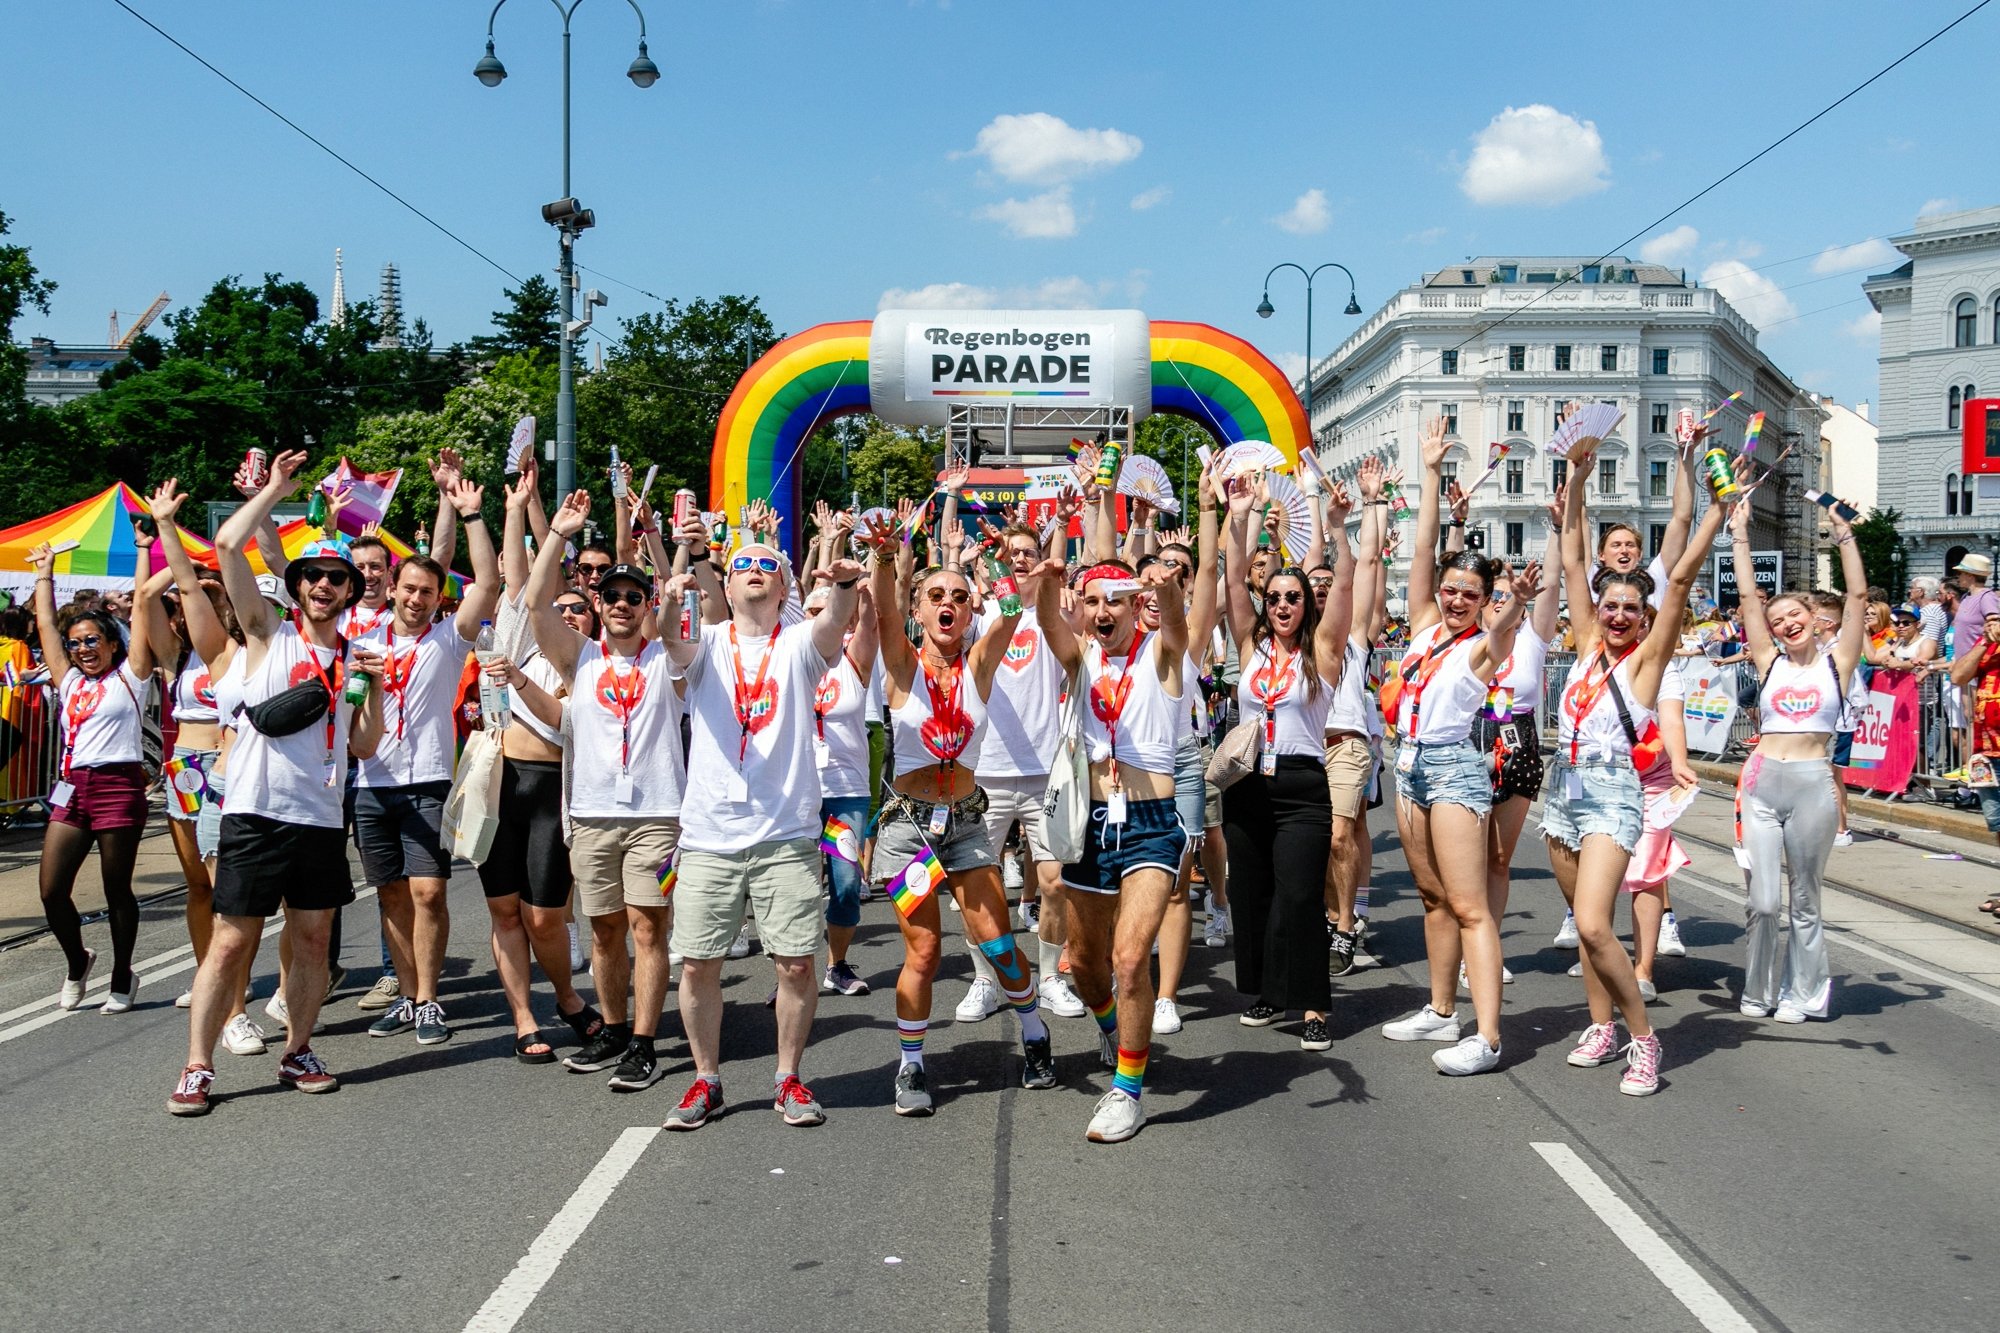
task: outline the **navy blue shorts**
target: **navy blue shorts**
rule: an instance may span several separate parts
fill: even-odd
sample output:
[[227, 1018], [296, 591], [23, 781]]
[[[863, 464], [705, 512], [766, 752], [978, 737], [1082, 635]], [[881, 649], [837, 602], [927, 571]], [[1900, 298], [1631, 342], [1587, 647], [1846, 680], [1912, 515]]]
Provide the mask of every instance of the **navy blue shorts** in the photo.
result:
[[449, 880], [451, 859], [441, 843], [442, 810], [449, 795], [450, 783], [441, 781], [383, 788], [360, 787], [355, 794], [354, 822], [355, 840], [367, 883], [379, 887], [414, 877]]
[[1850, 764], [1854, 733], [1850, 731], [1841, 731], [1836, 733], [1831, 755], [1831, 761], [1834, 767], [1844, 767]]
[[1126, 875], [1142, 869], [1156, 868], [1176, 877], [1191, 840], [1182, 823], [1173, 798], [1128, 802], [1126, 822], [1121, 826], [1107, 823], [1108, 803], [1091, 801], [1091, 826], [1081, 863], [1063, 865], [1061, 878], [1065, 886], [1090, 893], [1117, 894]]

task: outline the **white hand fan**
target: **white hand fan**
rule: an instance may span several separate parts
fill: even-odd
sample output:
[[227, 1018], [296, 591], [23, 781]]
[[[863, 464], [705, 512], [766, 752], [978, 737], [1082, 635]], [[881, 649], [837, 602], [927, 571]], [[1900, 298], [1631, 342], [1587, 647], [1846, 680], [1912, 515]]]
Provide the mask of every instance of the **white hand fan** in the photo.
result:
[[1126, 458], [1117, 485], [1118, 492], [1127, 496], [1142, 500], [1160, 512], [1178, 515], [1180, 506], [1166, 471], [1159, 461], [1148, 456], [1134, 455]]
[[1232, 479], [1254, 471], [1281, 471], [1289, 469], [1290, 463], [1281, 452], [1268, 442], [1245, 440], [1229, 446], [1219, 457], [1219, 474], [1226, 479]]
[[1294, 556], [1302, 556], [1311, 533], [1311, 514], [1309, 502], [1299, 485], [1290, 477], [1277, 473], [1268, 473], [1265, 478], [1266, 486], [1273, 502], [1283, 517], [1279, 535]]
[[1596, 402], [1583, 405], [1563, 422], [1548, 446], [1548, 452], [1554, 456], [1567, 456], [1570, 448], [1580, 439], [1593, 437], [1603, 439], [1623, 420], [1623, 411], [1616, 404]]

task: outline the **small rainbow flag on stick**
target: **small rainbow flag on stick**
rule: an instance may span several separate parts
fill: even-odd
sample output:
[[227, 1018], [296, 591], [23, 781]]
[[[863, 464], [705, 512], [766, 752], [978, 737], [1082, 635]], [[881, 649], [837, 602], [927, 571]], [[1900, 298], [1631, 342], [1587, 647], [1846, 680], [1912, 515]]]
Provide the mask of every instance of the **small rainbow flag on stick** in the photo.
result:
[[1706, 424], [1727, 407], [1743, 398], [1745, 392], [1740, 390], [1733, 392], [1721, 402], [1704, 414], [1701, 423]]
[[852, 827], [837, 817], [829, 817], [827, 821], [820, 840], [820, 850], [828, 855], [844, 861], [859, 862], [860, 840]]
[[891, 901], [902, 916], [908, 918], [945, 878], [945, 872], [932, 849], [927, 847], [887, 886]]
[[172, 794], [182, 815], [191, 816], [200, 813], [206, 793], [205, 775], [198, 761], [191, 758], [170, 758], [163, 767], [162, 773], [167, 787]]
[[1746, 428], [1741, 451], [1745, 457], [1753, 454], [1765, 423], [1766, 414], [1760, 411], [1753, 414]]
[[658, 872], [657, 878], [662, 898], [670, 898], [677, 884], [678, 874], [678, 851], [663, 863]]

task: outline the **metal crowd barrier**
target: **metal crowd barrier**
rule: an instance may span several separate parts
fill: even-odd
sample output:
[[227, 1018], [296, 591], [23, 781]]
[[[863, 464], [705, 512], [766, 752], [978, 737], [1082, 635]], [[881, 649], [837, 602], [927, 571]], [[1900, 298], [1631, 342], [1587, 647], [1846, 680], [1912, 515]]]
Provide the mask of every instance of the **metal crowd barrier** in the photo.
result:
[[59, 710], [53, 690], [44, 683], [0, 684], [0, 821], [15, 822], [38, 806], [45, 811], [47, 799], [56, 782], [60, 758]]

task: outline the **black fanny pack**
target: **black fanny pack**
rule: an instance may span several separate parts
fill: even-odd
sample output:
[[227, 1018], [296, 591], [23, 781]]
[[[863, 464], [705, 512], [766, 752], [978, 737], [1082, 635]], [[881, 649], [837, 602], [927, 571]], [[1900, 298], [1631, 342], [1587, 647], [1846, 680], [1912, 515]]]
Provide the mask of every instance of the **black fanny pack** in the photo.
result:
[[244, 706], [242, 714], [256, 731], [270, 737], [282, 737], [295, 734], [325, 719], [333, 706], [333, 698], [326, 685], [316, 678], [292, 686], [258, 704]]

